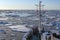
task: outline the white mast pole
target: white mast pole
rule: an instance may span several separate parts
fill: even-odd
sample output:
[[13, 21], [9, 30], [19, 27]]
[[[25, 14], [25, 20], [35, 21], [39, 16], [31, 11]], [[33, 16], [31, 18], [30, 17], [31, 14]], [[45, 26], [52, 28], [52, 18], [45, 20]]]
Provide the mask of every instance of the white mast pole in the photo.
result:
[[39, 28], [40, 26], [39, 30], [40, 32], [42, 28], [40, 27], [42, 26], [41, 23], [41, 5], [42, 1], [39, 1]]

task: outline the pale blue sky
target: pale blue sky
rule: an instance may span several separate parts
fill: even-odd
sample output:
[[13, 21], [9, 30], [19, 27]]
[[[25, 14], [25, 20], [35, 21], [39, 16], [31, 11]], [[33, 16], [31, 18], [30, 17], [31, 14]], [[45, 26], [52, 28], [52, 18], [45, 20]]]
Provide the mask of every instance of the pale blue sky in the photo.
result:
[[[0, 9], [35, 9], [36, 8], [35, 5], [36, 3], [37, 5], [39, 0], [0, 0]], [[43, 2], [41, 3], [45, 5], [45, 9], [51, 10], [50, 9], [56, 10], [60, 10], [60, 0], [40, 0]]]

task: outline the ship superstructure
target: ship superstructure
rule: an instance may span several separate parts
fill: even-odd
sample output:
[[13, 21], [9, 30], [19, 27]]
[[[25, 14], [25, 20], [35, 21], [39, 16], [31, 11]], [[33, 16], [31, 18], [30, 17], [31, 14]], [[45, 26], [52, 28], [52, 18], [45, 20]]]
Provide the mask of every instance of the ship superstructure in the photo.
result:
[[[45, 11], [41, 10], [42, 7], [42, 4], [41, 4], [43, 2], [39, 1], [38, 9], [36, 13], [37, 13], [38, 17], [39, 17], [39, 26], [33, 25], [33, 27], [32, 27], [32, 31], [30, 31], [28, 35], [27, 34], [25, 36], [27, 36], [25, 40], [58, 40], [60, 38], [60, 36], [59, 36], [59, 30], [58, 27], [56, 27], [56, 20], [53, 20], [57, 18], [55, 16], [50, 16], [45, 14]], [[37, 38], [36, 35], [39, 35], [39, 37]], [[36, 31], [37, 30], [36, 28], [38, 28], [38, 31]], [[36, 29], [34, 30], [34, 29]], [[44, 5], [43, 5], [44, 6]], [[36, 33], [36, 34], [35, 33]], [[35, 34], [35, 35], [34, 34]]]

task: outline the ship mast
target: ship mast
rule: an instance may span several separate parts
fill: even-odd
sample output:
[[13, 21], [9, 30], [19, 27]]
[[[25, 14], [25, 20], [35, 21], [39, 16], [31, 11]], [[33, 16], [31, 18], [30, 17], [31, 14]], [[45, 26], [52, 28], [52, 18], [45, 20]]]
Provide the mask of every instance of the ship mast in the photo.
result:
[[39, 12], [38, 10], [39, 18], [39, 28], [40, 26], [39, 31], [41, 31], [41, 26], [42, 28], [41, 21], [41, 15], [42, 17], [41, 12], [41, 5], [42, 1], [39, 1], [39, 10], [38, 8]]
[[43, 29], [41, 28], [43, 28], [41, 23], [42, 17], [42, 6], [43, 8], [43, 12], [44, 10], [44, 6], [46, 5], [42, 5], [42, 0], [41, 2], [40, 0], [38, 5], [36, 5], [37, 9], [38, 10], [36, 10], [39, 17], [39, 28], [38, 26], [39, 32]]

